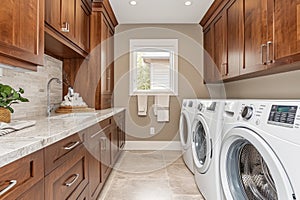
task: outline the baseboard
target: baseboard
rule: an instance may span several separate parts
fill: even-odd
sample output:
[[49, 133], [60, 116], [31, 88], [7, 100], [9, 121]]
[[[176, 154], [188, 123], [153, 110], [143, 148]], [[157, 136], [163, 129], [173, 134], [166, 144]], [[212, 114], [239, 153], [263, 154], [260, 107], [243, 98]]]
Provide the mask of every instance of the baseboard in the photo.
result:
[[123, 149], [128, 150], [181, 150], [181, 145], [180, 141], [126, 141], [125, 148]]

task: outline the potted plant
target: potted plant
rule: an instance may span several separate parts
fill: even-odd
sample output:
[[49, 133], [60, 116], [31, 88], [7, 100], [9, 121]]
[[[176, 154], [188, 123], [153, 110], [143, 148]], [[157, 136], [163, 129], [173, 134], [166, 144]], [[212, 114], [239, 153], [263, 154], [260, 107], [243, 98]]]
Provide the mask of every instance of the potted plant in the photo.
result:
[[11, 106], [13, 104], [15, 104], [21, 102], [28, 102], [30, 101], [26, 98], [24, 98], [20, 95], [24, 93], [24, 90], [21, 88], [17, 91], [10, 86], [8, 85], [4, 85], [0, 83], [0, 121], [3, 122], [9, 123], [11, 119], [11, 113], [15, 112]]

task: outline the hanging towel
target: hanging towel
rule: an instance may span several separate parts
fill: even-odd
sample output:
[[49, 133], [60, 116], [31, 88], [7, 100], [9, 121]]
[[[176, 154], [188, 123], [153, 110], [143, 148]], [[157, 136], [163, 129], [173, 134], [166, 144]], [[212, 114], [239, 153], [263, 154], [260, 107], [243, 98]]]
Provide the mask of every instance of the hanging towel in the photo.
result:
[[147, 104], [148, 96], [146, 95], [137, 95], [138, 112], [138, 116], [147, 116]]
[[156, 96], [155, 97], [155, 101], [154, 112], [157, 116], [157, 121], [160, 122], [169, 122], [169, 95], [158, 95]]

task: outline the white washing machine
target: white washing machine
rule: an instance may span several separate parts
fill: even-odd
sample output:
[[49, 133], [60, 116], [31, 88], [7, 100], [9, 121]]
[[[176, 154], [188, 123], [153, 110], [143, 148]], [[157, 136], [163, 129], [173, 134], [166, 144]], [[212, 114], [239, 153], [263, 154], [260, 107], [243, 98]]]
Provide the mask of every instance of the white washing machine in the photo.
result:
[[182, 149], [183, 159], [186, 165], [191, 172], [194, 173], [194, 166], [192, 154], [192, 149], [191, 145], [192, 141], [192, 133], [191, 128], [196, 112], [196, 108], [197, 100], [195, 99], [184, 99], [182, 103], [181, 113], [179, 126], [180, 138]]
[[214, 100], [199, 100], [198, 107], [198, 112], [192, 125], [193, 135], [192, 149], [195, 167], [195, 180], [198, 187], [205, 199], [210, 200], [221, 200], [221, 195], [219, 173], [219, 155], [221, 144], [221, 133], [223, 125], [223, 117], [224, 101]]
[[234, 113], [226, 112], [225, 106], [224, 121], [224, 125], [221, 151], [220, 154], [220, 175], [223, 194], [224, 198], [228, 200], [255, 200], [268, 199], [291, 200], [300, 199], [300, 173], [299, 168], [300, 162], [299, 158], [300, 152], [300, 101], [290, 101], [254, 100], [252, 101], [249, 100], [232, 103], [233, 107], [237, 108]]

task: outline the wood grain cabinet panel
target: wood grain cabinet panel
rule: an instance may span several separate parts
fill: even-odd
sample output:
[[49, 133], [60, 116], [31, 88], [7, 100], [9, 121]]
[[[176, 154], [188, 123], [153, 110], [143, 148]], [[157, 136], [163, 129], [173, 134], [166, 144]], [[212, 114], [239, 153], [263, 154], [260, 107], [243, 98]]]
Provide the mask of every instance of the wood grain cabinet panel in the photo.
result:
[[245, 16], [244, 17], [244, 60], [244, 65], [241, 66], [241, 74], [245, 74], [265, 69], [267, 62], [267, 46], [268, 34], [267, 11], [267, 0], [253, 0], [251, 1], [244, 1]]
[[6, 64], [14, 66], [28, 69], [35, 70], [37, 65], [43, 65], [44, 45], [44, 0], [29, 0], [25, 1], [19, 0], [3, 0], [2, 2], [1, 0], [0, 15], [0, 62]]
[[36, 191], [34, 185], [43, 179], [44, 175], [44, 165], [43, 163], [44, 159], [43, 155], [43, 151], [38, 151], [38, 152], [31, 154], [12, 163], [1, 168], [0, 169], [0, 175], [1, 173], [0, 182], [0, 191], [4, 192], [0, 197], [0, 199], [6, 200], [17, 199], [27, 199], [24, 197], [28, 197], [37, 196], [43, 196], [43, 190], [39, 191], [34, 195], [32, 191]]
[[45, 148], [45, 173], [46, 175], [50, 173], [53, 170], [68, 160], [74, 155], [73, 151], [79, 148], [81, 148], [81, 145], [84, 141], [84, 137], [82, 136], [82, 132], [80, 132], [60, 141]]
[[211, 26], [204, 31], [204, 50], [205, 48], [204, 57], [204, 79], [205, 83], [213, 83], [215, 80], [214, 76], [216, 68], [214, 61], [214, 38], [213, 29]]
[[48, 53], [59, 57], [68, 59], [71, 58], [76, 58], [85, 57], [89, 54], [90, 29], [91, 0], [46, 0], [45, 15], [45, 19], [46, 25], [45, 31], [46, 35], [45, 40], [45, 48]]
[[241, 31], [243, 26], [243, 0], [233, 0], [226, 9], [227, 15], [227, 54], [228, 59], [227, 62], [227, 66], [225, 66], [225, 71], [223, 74], [223, 80], [229, 78], [235, 77], [239, 75], [240, 73], [240, 67], [243, 66], [243, 49], [244, 51], [243, 44], [243, 31]]
[[228, 68], [227, 53], [227, 16], [225, 12], [221, 13], [220, 14], [213, 23], [214, 37], [215, 38], [214, 45], [214, 59], [217, 71], [216, 69], [214, 72], [214, 80], [222, 80], [222, 76], [226, 76], [227, 66]]
[[80, 195], [88, 183], [88, 165], [85, 148], [80, 144], [80, 148], [73, 150], [73, 156], [61, 165], [48, 175], [45, 178], [45, 199], [54, 200], [73, 199], [77, 199]]
[[270, 15], [274, 12], [274, 40], [270, 48], [274, 50], [274, 54], [270, 53], [270, 60], [277, 61], [282, 61], [288, 63], [300, 60], [300, 55], [299, 57], [300, 49], [300, 0], [275, 0], [273, 1], [269, 1], [269, 7], [271, 8]]

